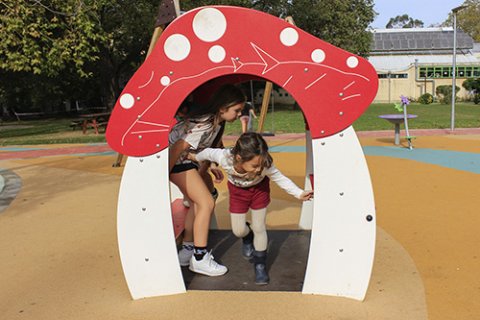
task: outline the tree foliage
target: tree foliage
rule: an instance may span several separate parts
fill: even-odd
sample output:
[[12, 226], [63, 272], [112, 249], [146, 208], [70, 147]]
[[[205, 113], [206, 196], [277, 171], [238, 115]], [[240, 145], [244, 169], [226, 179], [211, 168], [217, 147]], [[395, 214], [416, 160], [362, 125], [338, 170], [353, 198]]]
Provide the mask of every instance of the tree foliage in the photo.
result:
[[[461, 29], [466, 33], [472, 37], [476, 42], [480, 42], [480, 0], [465, 0], [463, 4], [465, 7], [457, 12], [457, 27]], [[453, 26], [453, 14], [450, 12], [449, 16], [443, 24], [445, 26]]]
[[[0, 0], [0, 76], [4, 79], [10, 79], [9, 83], [2, 81], [0, 84], [6, 100], [18, 108], [28, 108], [28, 102], [22, 103], [20, 96], [31, 99], [30, 103], [39, 106], [55, 102], [45, 96], [54, 96], [63, 100], [88, 100], [97, 107], [104, 106], [111, 107], [119, 94], [122, 83], [129, 78], [144, 59], [153, 28], [158, 8], [158, 0], [140, 0], [136, 1], [114, 0]], [[29, 83], [40, 83], [30, 87]]]
[[[123, 86], [145, 58], [152, 33], [160, 0], [0, 0], [0, 103], [26, 110], [33, 108], [49, 109], [65, 100], [87, 100], [90, 105], [112, 107]], [[374, 18], [373, 0], [235, 0], [223, 1], [201, 0], [181, 0], [181, 9], [186, 11], [199, 6], [220, 4], [247, 7], [266, 12], [281, 18], [291, 15], [299, 27], [320, 38], [344, 49], [364, 56], [368, 54], [372, 35], [366, 30]]]
[[375, 14], [373, 7], [373, 0], [297, 0], [291, 2], [291, 6], [288, 11], [287, 14], [292, 16], [298, 26], [310, 33], [334, 45], [346, 50], [363, 56], [367, 56], [369, 52], [372, 39], [372, 35], [367, 29], [369, 24], [373, 21]]
[[409, 28], [420, 28], [424, 27], [424, 22], [420, 20], [412, 18], [407, 14], [402, 14], [404, 15], [399, 15], [395, 17], [390, 18], [390, 19], [386, 25], [387, 30], [388, 29]]
[[101, 30], [95, 15], [95, 3], [73, 0], [51, 0], [43, 2], [36, 0], [19, 1], [15, 0], [1, 0], [0, 5], [0, 54], [0, 69], [14, 71], [31, 72], [35, 74], [57, 75], [68, 64], [73, 64], [81, 75], [86, 76], [87, 74], [83, 67], [85, 63], [98, 59], [98, 43], [106, 39]]
[[213, 4], [234, 5], [256, 9], [283, 18], [287, 16], [292, 16], [297, 26], [327, 42], [351, 52], [359, 54], [364, 56], [368, 55], [371, 42], [371, 33], [367, 31], [368, 25], [372, 22], [375, 17], [375, 13], [373, 9], [373, 0], [256, 0], [252, 1], [248, 0], [226, 0], [222, 1], [202, 0], [190, 0], [186, 1], [181, 1], [182, 10], [189, 10], [196, 7]]

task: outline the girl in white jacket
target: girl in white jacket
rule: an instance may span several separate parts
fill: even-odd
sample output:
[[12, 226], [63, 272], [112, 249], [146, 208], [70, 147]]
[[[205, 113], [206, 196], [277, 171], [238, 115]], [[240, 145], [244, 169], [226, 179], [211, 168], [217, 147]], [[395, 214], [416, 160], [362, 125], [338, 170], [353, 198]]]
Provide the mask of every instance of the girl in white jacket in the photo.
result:
[[[282, 174], [273, 164], [273, 160], [268, 151], [268, 145], [259, 133], [249, 132], [241, 135], [232, 149], [225, 149], [207, 148], [196, 154], [190, 153], [189, 158], [199, 162], [208, 160], [219, 164], [227, 174], [230, 197], [229, 209], [231, 216], [232, 232], [243, 239], [242, 253], [244, 257], [249, 259], [253, 257], [255, 269], [255, 283], [259, 285], [268, 284], [269, 278], [266, 268], [267, 247], [268, 241], [266, 229], [266, 209], [270, 201], [270, 190], [269, 181], [272, 180], [288, 193], [303, 201], [311, 199], [314, 191], [305, 191], [296, 186], [293, 182]], [[250, 208], [252, 212], [252, 222], [250, 226], [246, 221], [246, 215]]]

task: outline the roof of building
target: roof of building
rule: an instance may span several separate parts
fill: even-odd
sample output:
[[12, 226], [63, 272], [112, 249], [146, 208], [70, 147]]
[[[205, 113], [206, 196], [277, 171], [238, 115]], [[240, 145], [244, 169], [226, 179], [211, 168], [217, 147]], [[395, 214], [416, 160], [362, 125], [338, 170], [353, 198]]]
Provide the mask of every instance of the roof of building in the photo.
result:
[[[408, 71], [416, 62], [418, 66], [432, 66], [439, 65], [444, 66], [452, 65], [453, 55], [444, 54], [428, 55], [422, 54], [424, 55], [381, 55], [375, 56], [373, 55], [368, 58], [369, 61], [379, 73]], [[456, 66], [469, 65], [467, 66], [476, 65], [480, 65], [480, 61], [472, 54], [458, 54], [456, 57]]]
[[[454, 30], [450, 26], [449, 28], [414, 28], [392, 29], [372, 29], [373, 39], [370, 55], [385, 54], [403, 54], [408, 53], [419, 54], [423, 53], [430, 54], [439, 54], [451, 52], [453, 49]], [[457, 50], [462, 51], [468, 51], [472, 49], [474, 45], [473, 39], [461, 30], [457, 28]]]

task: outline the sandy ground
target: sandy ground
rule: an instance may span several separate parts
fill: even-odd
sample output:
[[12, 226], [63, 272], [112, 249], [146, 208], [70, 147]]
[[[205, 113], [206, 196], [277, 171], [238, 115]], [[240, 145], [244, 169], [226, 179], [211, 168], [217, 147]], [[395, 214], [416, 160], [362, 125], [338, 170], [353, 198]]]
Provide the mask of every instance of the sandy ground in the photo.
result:
[[[365, 301], [360, 302], [343, 298], [307, 295], [296, 292], [229, 292], [189, 291], [185, 294], [132, 301], [122, 273], [116, 241], [116, 203], [122, 168], [111, 168], [115, 155], [69, 155], [0, 161], [0, 167], [16, 174], [21, 180], [22, 186], [14, 201], [0, 215], [0, 319], [185, 319], [209, 319], [213, 317], [225, 319], [428, 319], [475, 319], [480, 313], [480, 255], [479, 251], [480, 199], [476, 194], [480, 188], [480, 175], [473, 173], [414, 161], [382, 156], [367, 156], [375, 194], [377, 213], [377, 249], [371, 282]], [[300, 204], [274, 186], [267, 222], [270, 229], [296, 229], [300, 211]], [[423, 136], [414, 141], [417, 148], [425, 148], [480, 153], [480, 136]], [[303, 185], [304, 169], [305, 153], [273, 153], [276, 165], [299, 185]], [[226, 188], [222, 183], [216, 212], [219, 228], [230, 228], [226, 208]], [[365, 137], [360, 139], [363, 146], [391, 146], [392, 139], [388, 137]], [[271, 139], [270, 145], [305, 145], [304, 139]]]

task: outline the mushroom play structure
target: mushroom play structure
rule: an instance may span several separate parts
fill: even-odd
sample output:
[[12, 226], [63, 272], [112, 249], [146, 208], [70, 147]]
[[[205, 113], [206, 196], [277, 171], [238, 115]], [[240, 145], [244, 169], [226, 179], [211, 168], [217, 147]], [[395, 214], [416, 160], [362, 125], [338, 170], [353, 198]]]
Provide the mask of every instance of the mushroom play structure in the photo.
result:
[[168, 134], [176, 121], [174, 117], [179, 107], [189, 94], [199, 87], [259, 79], [270, 81], [282, 87], [292, 95], [303, 111], [309, 130], [306, 134], [307, 140], [306, 188], [312, 187], [310, 179], [313, 175], [314, 201], [304, 203], [299, 224], [302, 229], [312, 229], [308, 260], [302, 292], [308, 294], [320, 294], [347, 297], [363, 301], [367, 290], [373, 265], [375, 242], [375, 211], [372, 187], [368, 169], [362, 149], [351, 125], [368, 107], [376, 95], [378, 84], [376, 71], [365, 59], [331, 45], [276, 17], [252, 9], [224, 6], [210, 6], [195, 9], [180, 16], [167, 27], [157, 42], [154, 50], [126, 85], [113, 110], [106, 133], [108, 143], [115, 151], [129, 156], [123, 173], [118, 202], [118, 238], [121, 261], [129, 289], [133, 299], [186, 292], [185, 286], [178, 260], [172, 218], [171, 195], [168, 168]]

